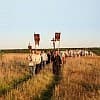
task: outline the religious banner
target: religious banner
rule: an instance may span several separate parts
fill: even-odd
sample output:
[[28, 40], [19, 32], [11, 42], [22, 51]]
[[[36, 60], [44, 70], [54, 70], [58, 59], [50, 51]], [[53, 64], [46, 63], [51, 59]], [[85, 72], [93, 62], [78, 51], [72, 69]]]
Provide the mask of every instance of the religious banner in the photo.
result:
[[62, 33], [55, 33], [55, 39], [56, 41], [60, 41], [60, 34]]
[[35, 41], [35, 46], [38, 45], [39, 47], [39, 41]]
[[34, 34], [34, 37], [35, 45], [38, 45], [39, 47], [40, 35], [41, 34]]

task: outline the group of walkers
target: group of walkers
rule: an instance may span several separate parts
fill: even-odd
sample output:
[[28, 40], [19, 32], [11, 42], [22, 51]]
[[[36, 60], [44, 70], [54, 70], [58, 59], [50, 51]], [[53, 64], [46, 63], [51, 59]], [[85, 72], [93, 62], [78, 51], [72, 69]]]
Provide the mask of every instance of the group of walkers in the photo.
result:
[[61, 66], [62, 62], [61, 57], [59, 51], [52, 51], [54, 52], [47, 51], [49, 52], [41, 51], [36, 51], [38, 50], [34, 51], [34, 50], [29, 54], [28, 58], [29, 64], [29, 70], [32, 75], [38, 74], [40, 71], [40, 70], [45, 69], [43, 68], [47, 65], [45, 64], [49, 64], [52, 63], [52, 68], [53, 74], [59, 74], [61, 70]]
[[29, 63], [29, 69], [31, 74], [34, 75], [38, 73], [39, 73], [40, 70], [44, 68], [42, 67], [45, 67], [46, 61], [48, 60], [47, 55], [44, 51], [40, 52], [41, 51], [32, 51], [31, 55], [30, 53], [28, 57]]
[[88, 56], [94, 56], [95, 54], [89, 50], [81, 49], [74, 49], [76, 50], [72, 49], [74, 50], [71, 49], [70, 50], [62, 51], [67, 57], [75, 57]]
[[59, 74], [61, 70], [61, 64], [65, 64], [66, 62], [66, 58], [69, 57], [77, 57], [84, 56], [88, 56], [93, 53], [90, 52], [85, 50], [72, 50], [66, 51], [68, 50], [61, 52], [63, 51], [58, 51], [54, 50], [56, 51], [53, 51], [49, 52], [51, 51], [45, 52], [46, 51], [41, 51], [35, 50], [37, 51], [32, 51], [31, 55], [30, 53], [28, 57], [29, 62], [29, 66], [30, 72], [33, 76], [34, 75], [40, 72], [41, 69], [44, 69], [45, 65], [48, 64], [52, 63], [52, 68], [53, 74]]

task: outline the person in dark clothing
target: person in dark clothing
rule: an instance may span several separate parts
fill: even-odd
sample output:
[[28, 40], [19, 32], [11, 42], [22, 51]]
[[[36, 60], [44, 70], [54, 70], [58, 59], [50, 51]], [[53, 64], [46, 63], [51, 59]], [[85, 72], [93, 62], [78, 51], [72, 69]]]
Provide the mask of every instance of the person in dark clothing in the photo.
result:
[[62, 63], [60, 55], [59, 57], [59, 52], [57, 51], [55, 51], [51, 59], [53, 64], [52, 63], [53, 70], [53, 74], [58, 75], [60, 74], [61, 70], [61, 65]]
[[46, 63], [46, 64], [50, 64], [50, 62], [51, 56], [49, 51], [47, 54], [48, 59]]

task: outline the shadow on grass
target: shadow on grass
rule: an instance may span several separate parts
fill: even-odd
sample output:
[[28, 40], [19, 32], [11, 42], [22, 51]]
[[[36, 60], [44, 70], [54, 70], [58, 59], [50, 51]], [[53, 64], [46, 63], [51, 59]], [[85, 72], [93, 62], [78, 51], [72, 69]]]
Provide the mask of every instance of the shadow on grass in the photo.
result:
[[19, 79], [16, 79], [12, 81], [8, 84], [6, 84], [8, 85], [4, 87], [0, 87], [0, 96], [1, 96], [5, 95], [13, 89], [15, 89], [20, 85], [32, 78], [32, 75], [28, 74], [30, 75], [25, 75], [25, 76]]
[[53, 91], [56, 85], [59, 84], [60, 80], [61, 80], [61, 76], [57, 75], [56, 74], [53, 78], [53, 79], [52, 83], [47, 86], [47, 89], [42, 92], [40, 97], [36, 97], [34, 100], [51, 100], [51, 98], [53, 95]]

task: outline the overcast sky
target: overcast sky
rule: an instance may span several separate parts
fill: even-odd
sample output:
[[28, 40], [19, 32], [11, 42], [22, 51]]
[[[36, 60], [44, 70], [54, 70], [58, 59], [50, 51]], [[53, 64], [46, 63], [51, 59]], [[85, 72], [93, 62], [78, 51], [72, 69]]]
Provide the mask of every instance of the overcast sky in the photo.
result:
[[0, 0], [0, 49], [11, 48], [27, 48], [29, 41], [32, 43], [34, 49], [33, 36], [34, 32], [40, 33], [41, 37], [40, 46], [39, 48], [51, 48], [52, 46], [51, 42], [50, 41], [53, 37], [55, 32], [61, 32], [61, 44], [60, 42], [61, 47], [96, 47], [100, 46], [100, 0]]

